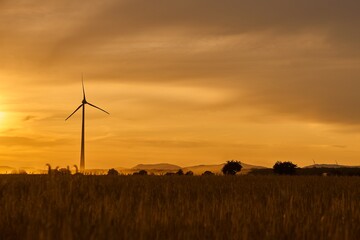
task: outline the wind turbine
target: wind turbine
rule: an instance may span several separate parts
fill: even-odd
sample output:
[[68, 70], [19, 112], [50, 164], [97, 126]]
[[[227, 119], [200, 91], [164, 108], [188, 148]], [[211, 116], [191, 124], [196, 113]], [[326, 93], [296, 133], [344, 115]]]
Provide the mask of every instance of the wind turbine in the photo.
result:
[[110, 113], [88, 102], [87, 103], [85, 92], [83, 77], [82, 78], [82, 83], [83, 97], [82, 104], [70, 115], [65, 119], [65, 121], [67, 120], [73, 115], [81, 108], [82, 108], [82, 124], [81, 143], [81, 147], [80, 166], [80, 170], [83, 171], [85, 170], [85, 106], [86, 104], [104, 112], [108, 114], [110, 114]]

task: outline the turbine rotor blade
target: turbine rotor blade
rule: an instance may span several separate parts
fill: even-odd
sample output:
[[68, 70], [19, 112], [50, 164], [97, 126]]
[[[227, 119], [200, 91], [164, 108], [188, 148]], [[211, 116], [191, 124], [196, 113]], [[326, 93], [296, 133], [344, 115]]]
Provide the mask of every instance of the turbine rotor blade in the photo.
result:
[[69, 119], [71, 116], [75, 114], [75, 112], [76, 112], [85, 104], [81, 104], [74, 112], [65, 119], [65, 121]]
[[85, 91], [83, 77], [83, 73], [82, 75], [82, 85], [83, 95], [83, 99], [86, 99]]
[[110, 113], [102, 109], [101, 108], [94, 105], [88, 102], [87, 103], [87, 104], [102, 111], [108, 114], [110, 114]]

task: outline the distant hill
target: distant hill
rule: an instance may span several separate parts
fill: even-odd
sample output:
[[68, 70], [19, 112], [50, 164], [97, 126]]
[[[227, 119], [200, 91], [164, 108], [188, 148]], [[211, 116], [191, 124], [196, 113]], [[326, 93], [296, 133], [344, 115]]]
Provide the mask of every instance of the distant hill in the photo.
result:
[[[217, 174], [220, 174], [223, 167], [225, 163], [221, 164], [209, 165], [197, 165], [193, 166], [183, 167], [177, 165], [166, 163], [159, 163], [157, 164], [138, 164], [132, 168], [114, 167], [118, 172], [124, 174], [133, 174], [133, 173], [141, 170], [145, 170], [149, 172], [157, 175], [161, 175], [167, 172], [175, 172], [181, 169], [185, 172], [192, 171], [196, 175], [200, 175], [206, 171], [210, 171]], [[48, 169], [38, 169], [29, 167], [15, 168], [7, 166], [0, 166], [0, 174], [18, 172], [19, 170], [23, 170], [30, 174], [46, 174]], [[265, 169], [265, 167], [252, 165], [244, 163], [242, 163], [243, 168], [242, 169], [241, 174], [246, 174], [252, 169]], [[107, 173], [109, 169], [86, 169], [85, 172], [87, 174], [96, 174], [94, 175], [100, 174], [102, 175]], [[71, 171], [74, 173], [74, 169], [72, 167]]]
[[221, 173], [221, 170], [224, 165], [225, 164], [220, 164], [218, 165], [202, 165], [190, 166], [182, 168], [182, 169], [185, 173], [189, 171], [192, 171], [194, 174], [199, 175], [205, 172], [206, 171], [210, 171], [217, 174], [217, 173]]
[[181, 169], [181, 167], [176, 165], [165, 163], [161, 163], [157, 164], [139, 164], [132, 168], [134, 170], [154, 170], [171, 171], [176, 171], [180, 169]]
[[[195, 174], [201, 174], [206, 171], [210, 171], [217, 174], [221, 173], [221, 170], [225, 164], [224, 162], [223, 164], [213, 165], [199, 165], [182, 168], [184, 172], [191, 171]], [[244, 163], [242, 163], [242, 171], [243, 173], [247, 173], [248, 171], [246, 170], [255, 169], [265, 169], [265, 167], [252, 165]]]
[[255, 165], [245, 164], [247, 163], [242, 163], [243, 169], [266, 169], [267, 167]]
[[315, 164], [311, 165], [303, 167], [304, 168], [356, 168], [360, 167], [360, 166], [349, 166], [345, 165], [329, 164]]

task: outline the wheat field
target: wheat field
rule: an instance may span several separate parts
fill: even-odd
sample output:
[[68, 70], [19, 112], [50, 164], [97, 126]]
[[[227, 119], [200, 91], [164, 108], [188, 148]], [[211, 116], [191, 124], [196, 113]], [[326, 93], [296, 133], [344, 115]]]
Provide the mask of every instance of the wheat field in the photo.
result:
[[264, 176], [103, 176], [59, 176], [37, 175], [0, 175], [0, 239], [357, 239], [360, 235], [360, 177]]

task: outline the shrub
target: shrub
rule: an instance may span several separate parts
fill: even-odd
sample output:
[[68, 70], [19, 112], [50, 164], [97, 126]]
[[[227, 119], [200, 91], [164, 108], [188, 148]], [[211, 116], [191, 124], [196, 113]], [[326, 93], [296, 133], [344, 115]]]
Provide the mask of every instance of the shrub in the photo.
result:
[[214, 175], [214, 173], [210, 171], [206, 171], [201, 175], [205, 176], [209, 176]]
[[71, 172], [69, 168], [62, 168], [58, 169], [58, 170], [57, 174], [60, 175], [71, 175]]
[[227, 162], [222, 169], [223, 174], [226, 175], [235, 175], [236, 173], [241, 171], [242, 167], [241, 163], [240, 161], [232, 160], [231, 161], [227, 161]]
[[137, 173], [140, 175], [148, 175], [148, 172], [145, 170], [141, 170]]
[[180, 169], [175, 173], [178, 175], [184, 175], [184, 173], [182, 169]]
[[79, 173], [79, 170], [77, 165], [75, 165], [77, 164], [73, 165], [75, 169], [75, 174]]
[[55, 176], [59, 175], [59, 169], [58, 165], [55, 169], [52, 169], [50, 164], [46, 164], [46, 165], [48, 168], [48, 175], [52, 176], [56, 175]]
[[189, 171], [184, 174], [188, 176], [193, 176], [195, 174], [191, 171]]
[[111, 170], [110, 168], [107, 175], [111, 175], [116, 176], [114, 175], [119, 175], [119, 173], [116, 169], [112, 168]]
[[291, 163], [293, 162], [287, 161], [283, 162], [279, 161], [277, 161], [273, 167], [273, 169], [274, 173], [282, 175], [291, 175], [295, 174], [297, 166], [298, 165]]
[[21, 169], [18, 171], [18, 174], [21, 174], [26, 175], [27, 173], [25, 170]]

